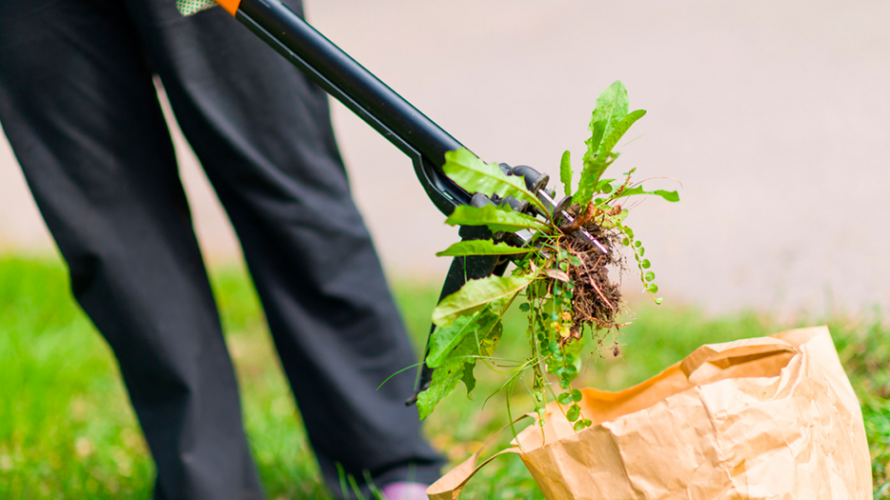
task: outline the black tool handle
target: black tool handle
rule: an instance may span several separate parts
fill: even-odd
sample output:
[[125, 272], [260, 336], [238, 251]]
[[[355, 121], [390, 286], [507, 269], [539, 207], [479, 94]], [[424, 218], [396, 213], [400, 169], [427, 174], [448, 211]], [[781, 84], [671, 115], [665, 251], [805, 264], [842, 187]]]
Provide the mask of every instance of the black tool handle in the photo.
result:
[[455, 184], [441, 171], [445, 153], [462, 147], [460, 143], [278, 0], [241, 0], [235, 17], [333, 96], [351, 110], [412, 159], [417, 176], [431, 200], [442, 213], [449, 216], [457, 205], [469, 203], [470, 195]]
[[[458, 205], [477, 205], [492, 202], [485, 196], [466, 192], [447, 177], [442, 170], [445, 153], [463, 147], [460, 143], [278, 0], [239, 0], [234, 8], [226, 8], [240, 21], [334, 97], [351, 110], [412, 159], [417, 177], [431, 200], [443, 214], [450, 215]], [[455, 257], [447, 276], [440, 299], [460, 289], [466, 281], [504, 273], [507, 263], [496, 256]], [[501, 165], [505, 174], [523, 176], [529, 189], [535, 192], [545, 187], [549, 177], [525, 166], [513, 167]], [[468, 240], [492, 237], [485, 227], [461, 227], [461, 239]], [[418, 394], [429, 386], [434, 371], [424, 363], [417, 393], [405, 403], [414, 404]], [[525, 210], [527, 203], [513, 208]]]

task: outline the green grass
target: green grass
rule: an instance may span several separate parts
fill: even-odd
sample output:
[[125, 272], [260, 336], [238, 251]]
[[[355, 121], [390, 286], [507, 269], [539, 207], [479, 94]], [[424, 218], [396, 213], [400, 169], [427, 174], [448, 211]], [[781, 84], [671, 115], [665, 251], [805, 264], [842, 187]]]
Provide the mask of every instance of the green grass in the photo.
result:
[[[0, 499], [82, 498], [150, 499], [154, 469], [108, 348], [71, 299], [63, 267], [58, 261], [0, 257]], [[246, 425], [269, 498], [327, 498], [292, 399], [274, 353], [254, 291], [243, 271], [234, 267], [211, 274], [242, 390]], [[643, 380], [684, 356], [700, 344], [768, 334], [793, 325], [764, 315], [747, 314], [713, 317], [667, 303], [659, 308], [640, 304], [635, 322], [617, 339], [622, 356], [613, 357], [613, 339], [607, 339], [603, 349], [591, 353], [582, 377], [587, 384], [615, 390]], [[887, 467], [890, 462], [890, 331], [876, 315], [852, 320], [839, 315], [832, 318], [800, 318], [795, 324], [829, 323], [842, 359], [862, 403], [873, 460], [875, 498], [890, 499]], [[462, 460], [507, 421], [503, 394], [483, 404], [486, 396], [497, 387], [497, 378], [479, 368], [480, 380], [471, 402], [461, 387], [442, 403], [426, 424], [427, 435], [454, 463]], [[493, 461], [466, 489], [462, 498], [542, 498], [519, 459], [510, 456]], [[429, 315], [438, 295], [438, 283], [398, 283], [394, 290], [416, 345], [422, 347], [429, 324]], [[504, 353], [519, 356], [525, 336], [522, 320], [514, 313], [506, 318]], [[528, 409], [528, 398], [518, 393], [512, 401], [515, 408]], [[510, 439], [505, 432], [499, 445]]]

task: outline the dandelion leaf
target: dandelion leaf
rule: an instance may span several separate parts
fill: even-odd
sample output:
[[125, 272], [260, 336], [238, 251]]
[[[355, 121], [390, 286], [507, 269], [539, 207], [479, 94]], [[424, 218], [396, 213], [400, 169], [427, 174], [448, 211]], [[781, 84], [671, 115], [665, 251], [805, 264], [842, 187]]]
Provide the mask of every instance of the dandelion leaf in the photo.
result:
[[432, 318], [433, 323], [440, 327], [451, 326], [459, 316], [466, 314], [491, 302], [500, 299], [511, 299], [534, 280], [535, 276], [531, 276], [515, 276], [505, 277], [491, 276], [480, 279], [467, 281], [458, 291], [444, 298], [433, 311]]
[[587, 150], [583, 158], [583, 169], [580, 177], [578, 189], [573, 201], [584, 207], [590, 202], [596, 189], [599, 179], [614, 159], [611, 150], [630, 125], [646, 113], [634, 112], [633, 116], [626, 120], [628, 116], [629, 103], [626, 89], [622, 82], [616, 81], [599, 95], [589, 126], [592, 135], [586, 142]]
[[432, 379], [429, 388], [418, 395], [417, 403], [420, 419], [425, 419], [433, 410], [440, 400], [452, 392], [460, 381], [465, 381], [469, 394], [475, 386], [475, 379], [473, 372], [477, 356], [490, 356], [496, 347], [502, 334], [502, 328], [498, 322], [484, 337], [480, 336], [478, 344], [475, 335], [468, 335], [457, 346], [446, 361], [433, 371]]
[[538, 249], [531, 247], [522, 248], [510, 246], [505, 243], [495, 243], [490, 240], [466, 240], [454, 244], [445, 250], [437, 253], [436, 256], [449, 256], [454, 257], [461, 256], [484, 255], [510, 255], [534, 252]]
[[598, 155], [608, 154], [612, 153], [612, 150], [617, 144], [630, 127], [632, 125], [646, 114], [646, 110], [635, 110], [624, 117], [611, 131], [604, 141], [599, 145]]
[[429, 350], [426, 360], [427, 365], [433, 368], [439, 367], [467, 335], [483, 338], [499, 323], [505, 301], [501, 299], [482, 308], [470, 314], [459, 316], [450, 326], [436, 327], [429, 340]]
[[531, 216], [514, 211], [508, 206], [500, 207], [493, 205], [486, 205], [481, 208], [467, 205], [459, 205], [446, 220], [447, 224], [454, 226], [458, 225], [465, 226], [486, 226], [493, 232], [501, 231], [514, 232], [524, 229], [547, 230], [546, 226]]
[[669, 202], [678, 202], [680, 198], [677, 191], [659, 190], [647, 191], [641, 186], [637, 186], [632, 188], [628, 188], [621, 192], [615, 199], [636, 195], [652, 195], [659, 196]]
[[445, 153], [446, 162], [442, 167], [445, 174], [461, 187], [470, 193], [482, 193], [487, 195], [512, 196], [518, 199], [524, 199], [544, 210], [542, 203], [535, 194], [528, 190], [522, 177], [506, 175], [497, 163], [486, 163], [464, 148]]

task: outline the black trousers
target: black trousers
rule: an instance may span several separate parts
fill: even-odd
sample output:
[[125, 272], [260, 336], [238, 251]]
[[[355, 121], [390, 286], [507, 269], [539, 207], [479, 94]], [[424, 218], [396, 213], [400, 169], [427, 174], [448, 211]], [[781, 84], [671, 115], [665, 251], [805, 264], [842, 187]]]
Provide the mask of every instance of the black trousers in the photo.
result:
[[350, 195], [347, 180], [330, 125], [327, 99], [323, 92], [219, 8], [181, 19], [172, 0], [1, 0], [0, 5], [0, 119], [38, 205], [70, 270], [73, 294], [112, 348], [157, 466], [156, 499], [260, 499], [262, 491], [243, 431], [236, 382], [178, 173], [171, 141], [153, 87], [152, 74], [160, 76], [182, 130], [197, 154], [235, 228], [324, 477], [334, 493], [339, 493], [337, 463], [358, 479], [368, 470], [378, 486], [413, 474], [416, 481], [434, 481], [442, 460], [421, 437], [416, 410], [402, 405], [412, 390], [413, 375], [406, 373], [375, 389], [386, 377], [416, 361], [368, 233]]

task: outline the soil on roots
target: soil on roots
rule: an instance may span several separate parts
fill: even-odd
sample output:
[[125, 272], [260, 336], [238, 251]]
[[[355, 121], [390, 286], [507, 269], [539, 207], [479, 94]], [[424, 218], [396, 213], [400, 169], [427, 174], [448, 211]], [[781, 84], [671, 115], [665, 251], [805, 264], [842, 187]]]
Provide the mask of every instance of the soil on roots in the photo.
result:
[[584, 226], [588, 233], [607, 249], [606, 253], [596, 246], [577, 236], [576, 233], [566, 234], [562, 241], [562, 247], [580, 260], [580, 265], [571, 264], [568, 269], [568, 273], [574, 284], [572, 301], [573, 305], [573, 320], [572, 335], [565, 340], [580, 339], [585, 326], [589, 326], [592, 332], [612, 330], [618, 326], [615, 320], [623, 305], [623, 301], [619, 283], [612, 282], [609, 278], [609, 269], [612, 265], [623, 271], [623, 260], [618, 249], [619, 237], [614, 230], [606, 230], [592, 222]]

